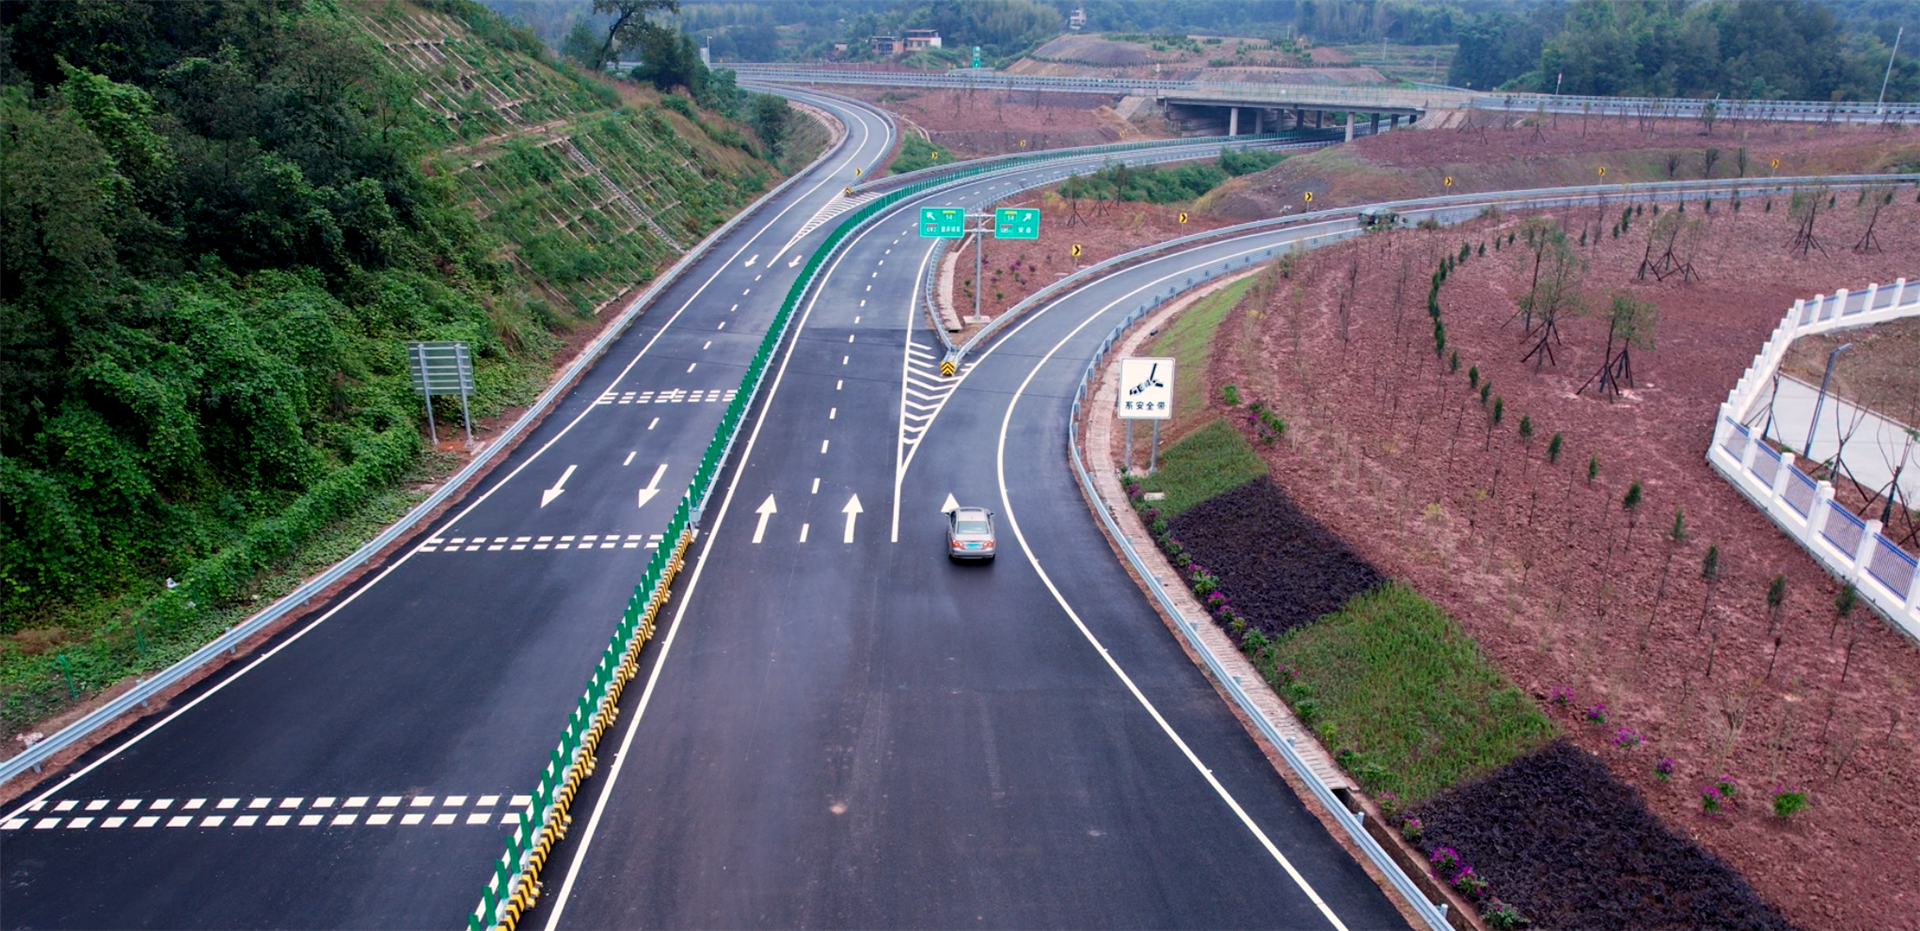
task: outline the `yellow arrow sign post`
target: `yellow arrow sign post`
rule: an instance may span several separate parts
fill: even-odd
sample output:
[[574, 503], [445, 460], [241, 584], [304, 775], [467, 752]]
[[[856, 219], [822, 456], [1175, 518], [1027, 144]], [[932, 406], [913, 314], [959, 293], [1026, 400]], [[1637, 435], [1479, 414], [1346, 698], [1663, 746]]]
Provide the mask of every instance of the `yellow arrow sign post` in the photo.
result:
[[1607, 170], [1604, 166], [1600, 166], [1602, 167], [1598, 167], [1597, 172], [1598, 177], [1603, 178], [1606, 176]]
[[1083, 253], [1083, 247], [1079, 244], [1072, 244], [1070, 251], [1071, 255], [1076, 258], [1080, 257]]
[[1311, 203], [1313, 199], [1313, 193], [1310, 191], [1304, 193], [1304, 203]]
[[955, 374], [956, 368], [954, 362], [950, 360], [943, 360], [941, 364], [941, 373], [943, 377], [951, 377]]
[[1187, 212], [1180, 212], [1178, 215], [1178, 223], [1185, 224], [1188, 222], [1189, 216]]
[[1450, 176], [1446, 176], [1443, 180], [1443, 186], [1450, 187], [1454, 185], [1454, 179]]

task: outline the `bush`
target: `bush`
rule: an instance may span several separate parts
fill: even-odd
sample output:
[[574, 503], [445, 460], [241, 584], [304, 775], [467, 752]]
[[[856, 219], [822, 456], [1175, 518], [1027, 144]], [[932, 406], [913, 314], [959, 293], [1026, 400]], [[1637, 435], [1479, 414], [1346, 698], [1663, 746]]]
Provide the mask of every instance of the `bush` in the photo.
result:
[[1768, 907], [1738, 873], [1710, 853], [1668, 829], [1644, 804], [1635, 789], [1614, 779], [1599, 759], [1563, 740], [1557, 740], [1499, 770], [1435, 796], [1413, 812], [1422, 819], [1424, 840], [1432, 848], [1451, 847], [1493, 886], [1499, 897], [1545, 928], [1667, 928], [1788, 929], [1785, 919]]
[[[1183, 510], [1172, 522], [1172, 531], [1195, 558], [1219, 577], [1221, 587], [1233, 596], [1237, 611], [1270, 636], [1308, 623], [1338, 609], [1350, 598], [1379, 584], [1382, 574], [1301, 509], [1270, 479], [1263, 475]], [[1235, 434], [1231, 438], [1245, 450], [1245, 441]]]

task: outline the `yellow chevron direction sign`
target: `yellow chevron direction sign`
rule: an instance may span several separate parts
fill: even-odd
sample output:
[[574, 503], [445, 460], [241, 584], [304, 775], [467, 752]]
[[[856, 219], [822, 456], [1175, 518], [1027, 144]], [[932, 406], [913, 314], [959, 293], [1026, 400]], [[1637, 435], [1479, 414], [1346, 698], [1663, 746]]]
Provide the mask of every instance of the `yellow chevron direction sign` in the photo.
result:
[[1187, 212], [1180, 212], [1178, 215], [1178, 222], [1181, 224], [1185, 224], [1188, 222], [1189, 216]]
[[954, 362], [950, 359], [942, 360], [941, 367], [941, 373], [943, 377], [951, 377], [955, 375], [956, 369]]
[[1071, 246], [1071, 257], [1080, 257], [1083, 253], [1083, 249], [1081, 245], [1076, 243]]

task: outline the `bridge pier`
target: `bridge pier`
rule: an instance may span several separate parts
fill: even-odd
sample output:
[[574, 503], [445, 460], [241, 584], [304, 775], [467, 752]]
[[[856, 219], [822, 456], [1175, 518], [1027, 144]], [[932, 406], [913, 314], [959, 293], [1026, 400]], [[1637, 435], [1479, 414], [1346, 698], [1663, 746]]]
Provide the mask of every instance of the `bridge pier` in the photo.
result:
[[1258, 135], [1263, 134], [1264, 108], [1255, 108], [1253, 112], [1254, 118], [1253, 134]]
[[1237, 136], [1239, 123], [1240, 109], [1237, 105], [1229, 108], [1229, 118], [1227, 135], [1230, 137]]
[[1345, 126], [1345, 142], [1351, 142], [1354, 137], [1354, 113], [1351, 111], [1346, 111], [1344, 120]]
[[1380, 116], [1377, 112], [1371, 115], [1371, 125], [1370, 130], [1372, 134], [1377, 135], [1380, 131]]
[[1303, 109], [1296, 107], [1293, 111], [1293, 121], [1292, 128], [1296, 129], [1305, 128]]

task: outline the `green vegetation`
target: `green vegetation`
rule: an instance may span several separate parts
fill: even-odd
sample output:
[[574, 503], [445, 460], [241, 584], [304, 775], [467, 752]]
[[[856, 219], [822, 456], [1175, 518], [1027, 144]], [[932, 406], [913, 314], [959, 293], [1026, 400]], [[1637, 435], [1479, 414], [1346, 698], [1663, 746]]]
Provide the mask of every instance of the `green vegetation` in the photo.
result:
[[1146, 491], [1165, 493], [1165, 499], [1157, 503], [1163, 517], [1170, 521], [1195, 505], [1265, 474], [1267, 466], [1233, 425], [1224, 420], [1215, 420], [1164, 449], [1159, 456], [1158, 470], [1145, 478]]
[[1370, 794], [1391, 790], [1406, 804], [1416, 803], [1449, 786], [1500, 766], [1553, 738], [1556, 727], [1480, 653], [1476, 645], [1443, 610], [1399, 583], [1388, 583], [1353, 598], [1341, 610], [1268, 644], [1256, 643], [1249, 649], [1264, 674]]
[[1208, 295], [1180, 314], [1170, 326], [1150, 343], [1146, 355], [1175, 357], [1176, 382], [1174, 386], [1175, 409], [1170, 424], [1177, 432], [1206, 410], [1206, 371], [1214, 337], [1221, 324], [1254, 283], [1254, 278], [1248, 277]]
[[1283, 161], [1288, 157], [1287, 153], [1268, 150], [1241, 149], [1224, 151], [1218, 160], [1219, 167], [1229, 176], [1236, 177], [1264, 170]]
[[[1571, 5], [1549, 4], [1521, 10], [1496, 10], [1460, 19], [1455, 31], [1459, 45], [1448, 82], [1480, 89], [1499, 87], [1570, 94], [1722, 97], [1734, 99], [1873, 100], [1878, 92], [1897, 26], [1904, 24], [1911, 33], [1920, 22], [1912, 5], [1853, 5], [1857, 20], [1841, 21], [1833, 6], [1804, 0], [1752, 3], [1723, 0], [1686, 4], [1617, 3], [1585, 0]], [[1920, 64], [1909, 58], [1896, 62], [1887, 90], [1888, 100], [1909, 100], [1920, 93]]]
[[899, 174], [935, 165], [952, 164], [958, 161], [952, 152], [912, 132], [902, 135], [898, 152], [889, 167], [889, 174]]
[[[258, 3], [5, 3], [0, 14], [0, 231], [6, 257], [0, 281], [0, 704], [9, 727], [32, 722], [68, 699], [55, 661], [64, 653], [83, 692], [168, 663], [291, 584], [293, 567], [310, 566], [404, 507], [401, 483], [427, 480], [422, 404], [407, 382], [401, 344], [412, 339], [464, 339], [476, 352], [476, 418], [530, 401], [547, 380], [549, 356], [568, 332], [661, 267], [767, 185], [774, 173], [739, 126], [686, 105], [650, 106], [650, 92], [584, 76], [550, 57], [538, 41], [475, 4]], [[434, 39], [435, 62], [413, 58], [421, 36]], [[458, 405], [441, 408], [442, 426], [457, 420]]]

